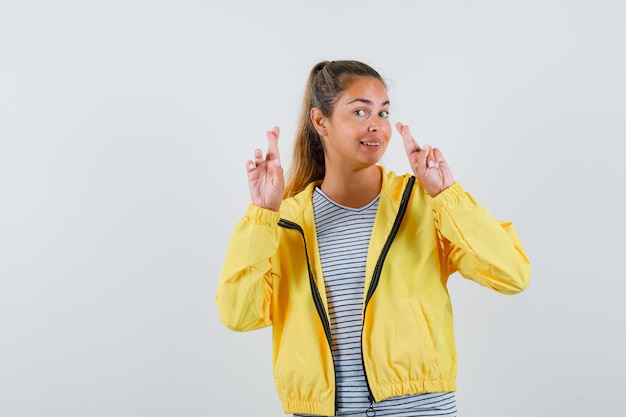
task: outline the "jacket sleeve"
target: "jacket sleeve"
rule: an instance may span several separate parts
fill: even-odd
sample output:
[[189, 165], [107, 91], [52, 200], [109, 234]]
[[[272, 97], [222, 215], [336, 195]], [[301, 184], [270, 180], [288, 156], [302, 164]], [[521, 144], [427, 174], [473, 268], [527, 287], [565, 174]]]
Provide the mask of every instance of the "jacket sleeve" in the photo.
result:
[[238, 222], [233, 231], [220, 277], [216, 298], [220, 319], [223, 325], [237, 331], [246, 331], [262, 328], [272, 324], [271, 311], [272, 285], [274, 273], [269, 259], [276, 253], [278, 246], [278, 222], [280, 218], [280, 213], [250, 205], [245, 216]]
[[461, 187], [460, 183], [456, 183], [432, 199], [433, 208], [438, 237], [447, 262], [450, 274], [457, 271], [464, 277], [504, 294], [514, 294], [523, 291], [530, 283], [530, 264], [515, 230], [511, 222], [498, 222]]

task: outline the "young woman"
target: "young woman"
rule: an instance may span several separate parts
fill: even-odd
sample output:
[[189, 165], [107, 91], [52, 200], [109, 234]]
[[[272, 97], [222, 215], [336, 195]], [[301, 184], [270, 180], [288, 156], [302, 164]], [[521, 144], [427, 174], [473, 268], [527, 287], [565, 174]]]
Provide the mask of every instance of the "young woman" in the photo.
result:
[[275, 384], [286, 413], [327, 416], [456, 416], [455, 396], [457, 364], [451, 307], [447, 287], [448, 277], [455, 272], [482, 285], [508, 295], [522, 291], [529, 284], [529, 262], [511, 223], [499, 223], [455, 181], [440, 150], [416, 144], [407, 125], [397, 124], [414, 175], [399, 176], [377, 165], [392, 138], [387, 89], [380, 75], [372, 68], [355, 60], [318, 63], [310, 73], [295, 143], [293, 161], [285, 187], [278, 146], [279, 128], [267, 132], [268, 148], [265, 157], [259, 149], [246, 166], [252, 203], [243, 219], [235, 227], [219, 282], [217, 301], [222, 323], [233, 330], [246, 331], [273, 325], [273, 359]]

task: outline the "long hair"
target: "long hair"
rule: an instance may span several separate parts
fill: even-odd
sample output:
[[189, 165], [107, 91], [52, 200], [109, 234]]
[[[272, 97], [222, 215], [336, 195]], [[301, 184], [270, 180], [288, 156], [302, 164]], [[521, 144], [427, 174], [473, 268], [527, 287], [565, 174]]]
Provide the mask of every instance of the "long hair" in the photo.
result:
[[319, 108], [324, 116], [331, 117], [336, 100], [356, 77], [372, 77], [379, 80], [385, 84], [379, 73], [368, 65], [357, 61], [345, 60], [343, 61], [322, 61], [315, 65], [309, 75], [306, 86], [300, 116], [298, 121], [291, 165], [287, 173], [287, 183], [285, 189], [284, 198], [290, 197], [300, 192], [310, 183], [324, 178], [325, 172], [325, 162], [324, 151], [321, 137], [315, 129], [310, 115], [311, 109], [315, 107]]

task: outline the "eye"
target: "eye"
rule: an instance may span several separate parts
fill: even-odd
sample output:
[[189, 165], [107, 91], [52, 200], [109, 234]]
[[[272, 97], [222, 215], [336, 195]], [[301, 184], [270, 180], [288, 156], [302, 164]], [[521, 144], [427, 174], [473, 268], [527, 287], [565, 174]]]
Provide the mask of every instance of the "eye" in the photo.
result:
[[358, 109], [353, 112], [354, 115], [361, 117], [363, 117], [367, 115], [367, 112], [363, 109]]
[[383, 118], [388, 118], [389, 116], [389, 112], [387, 111], [381, 111], [379, 114], [380, 117]]

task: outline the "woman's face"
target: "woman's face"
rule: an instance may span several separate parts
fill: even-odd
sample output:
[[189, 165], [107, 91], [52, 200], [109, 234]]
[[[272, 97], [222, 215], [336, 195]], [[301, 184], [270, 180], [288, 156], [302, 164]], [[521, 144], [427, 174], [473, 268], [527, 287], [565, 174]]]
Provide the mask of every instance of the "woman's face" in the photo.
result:
[[344, 90], [335, 103], [331, 116], [325, 120], [324, 149], [327, 164], [338, 164], [346, 168], [361, 169], [374, 165], [382, 158], [391, 136], [391, 126], [388, 118], [389, 102], [386, 88], [380, 80], [370, 77], [358, 77]]

